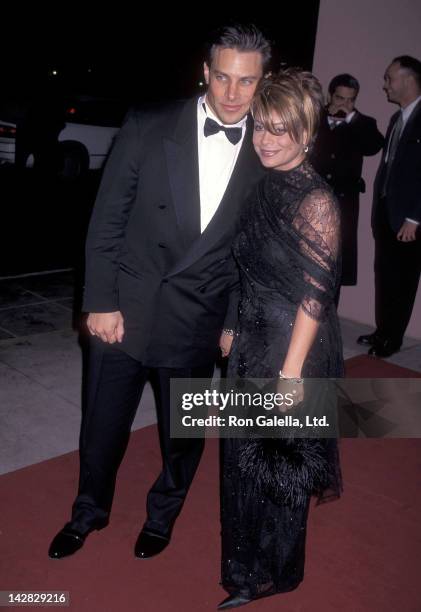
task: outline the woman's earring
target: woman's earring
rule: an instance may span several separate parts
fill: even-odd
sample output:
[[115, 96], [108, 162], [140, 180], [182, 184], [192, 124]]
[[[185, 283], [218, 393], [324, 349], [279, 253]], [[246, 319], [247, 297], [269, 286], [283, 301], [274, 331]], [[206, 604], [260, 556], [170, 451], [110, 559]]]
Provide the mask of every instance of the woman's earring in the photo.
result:
[[304, 153], [307, 153], [309, 149], [308, 145], [307, 147], [306, 145], [304, 148]]

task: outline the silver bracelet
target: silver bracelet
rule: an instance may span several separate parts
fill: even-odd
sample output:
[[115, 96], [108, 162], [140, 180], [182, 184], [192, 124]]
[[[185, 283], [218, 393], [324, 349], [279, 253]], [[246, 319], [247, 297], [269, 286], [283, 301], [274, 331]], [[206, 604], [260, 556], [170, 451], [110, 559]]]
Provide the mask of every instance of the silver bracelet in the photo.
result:
[[223, 329], [223, 333], [230, 336], [234, 336], [235, 335], [235, 331], [232, 329]]
[[289, 377], [285, 376], [282, 372], [282, 370], [280, 370], [278, 376], [281, 379], [289, 380], [292, 382], [299, 384], [303, 384], [304, 380], [303, 378], [299, 377]]

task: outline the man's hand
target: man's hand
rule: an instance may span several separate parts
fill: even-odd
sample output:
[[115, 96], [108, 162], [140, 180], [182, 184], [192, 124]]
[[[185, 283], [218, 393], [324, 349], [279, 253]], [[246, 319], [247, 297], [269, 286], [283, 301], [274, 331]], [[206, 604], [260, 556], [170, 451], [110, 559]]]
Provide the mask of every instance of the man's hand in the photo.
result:
[[91, 335], [96, 335], [104, 342], [111, 344], [117, 342], [121, 343], [124, 335], [124, 320], [120, 311], [114, 311], [116, 312], [104, 313], [90, 313], [87, 320], [87, 326]]
[[330, 103], [328, 107], [328, 113], [330, 116], [334, 116], [340, 110], [347, 114], [347, 110], [342, 106], [334, 104], [335, 103]]
[[415, 223], [408, 221], [404, 221], [404, 222], [399, 231], [396, 238], [400, 241], [407, 242], [414, 241], [416, 238], [416, 233], [418, 225]]
[[328, 110], [329, 114], [334, 115], [340, 110], [347, 116], [355, 110], [355, 103], [358, 92], [354, 88], [350, 88], [342, 86], [337, 86], [334, 91], [329, 97], [330, 97]]
[[219, 343], [220, 350], [221, 348], [222, 357], [227, 357], [230, 353], [233, 340], [233, 335], [223, 332], [222, 332]]

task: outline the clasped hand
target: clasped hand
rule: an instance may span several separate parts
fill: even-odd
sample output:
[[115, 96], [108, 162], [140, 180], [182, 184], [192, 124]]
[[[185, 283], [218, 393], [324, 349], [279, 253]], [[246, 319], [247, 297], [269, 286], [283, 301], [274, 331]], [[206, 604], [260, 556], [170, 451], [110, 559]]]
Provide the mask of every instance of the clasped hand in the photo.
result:
[[111, 344], [117, 342], [121, 343], [124, 335], [124, 320], [120, 311], [114, 311], [116, 312], [102, 313], [90, 313], [87, 320], [87, 326], [90, 334], [99, 337], [103, 342]]
[[304, 398], [304, 383], [292, 378], [279, 378], [277, 382], [276, 391], [278, 393], [288, 400], [292, 398], [293, 404], [288, 401], [284, 401], [282, 405], [278, 406], [278, 410], [283, 413], [293, 409], [303, 402]]
[[417, 224], [410, 221], [404, 221], [404, 222], [399, 231], [397, 235], [397, 240], [404, 242], [410, 242], [415, 240], [418, 226]]

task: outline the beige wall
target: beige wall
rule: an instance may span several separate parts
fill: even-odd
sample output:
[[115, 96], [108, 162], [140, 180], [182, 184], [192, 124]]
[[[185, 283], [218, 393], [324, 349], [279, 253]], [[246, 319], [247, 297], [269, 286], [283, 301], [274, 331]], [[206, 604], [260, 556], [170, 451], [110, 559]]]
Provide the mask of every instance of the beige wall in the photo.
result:
[[[408, 54], [421, 59], [421, 0], [353, 0], [349, 2], [342, 0], [321, 0], [313, 70], [320, 79], [325, 89], [332, 77], [339, 73], [348, 72], [357, 77], [361, 86], [357, 107], [364, 113], [376, 117], [381, 132], [385, 133], [389, 119], [398, 107], [387, 102], [386, 97], [382, 89], [384, 70], [394, 56]], [[367, 185], [367, 193], [361, 196], [361, 208], [359, 226], [359, 244], [358, 285], [354, 287], [343, 287], [339, 311], [342, 316], [361, 322], [374, 324], [374, 284], [373, 265], [374, 247], [370, 227], [371, 196], [374, 177], [379, 161], [380, 155], [365, 159], [363, 172]], [[407, 334], [421, 339], [421, 291], [420, 287]]]

